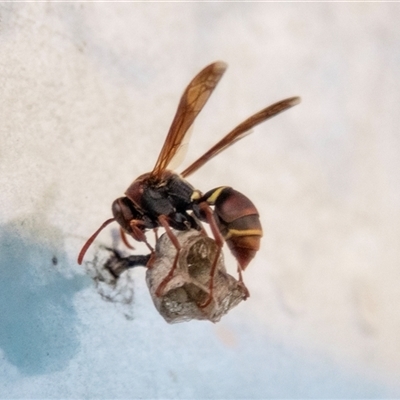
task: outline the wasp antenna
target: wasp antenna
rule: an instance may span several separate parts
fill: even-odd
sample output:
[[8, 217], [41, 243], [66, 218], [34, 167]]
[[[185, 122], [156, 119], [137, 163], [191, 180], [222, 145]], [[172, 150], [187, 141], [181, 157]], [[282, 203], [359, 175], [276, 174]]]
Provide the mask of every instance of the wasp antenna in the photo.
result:
[[294, 106], [300, 103], [301, 102], [301, 98], [297, 96], [295, 97], [289, 98], [288, 100], [288, 104], [290, 104], [290, 106]]
[[115, 221], [115, 217], [110, 219], [106, 220], [100, 227], [86, 242], [79, 253], [77, 261], [79, 265], [81, 265], [83, 260], [84, 255], [95, 239], [101, 231], [102, 230], [109, 224], [114, 221]]

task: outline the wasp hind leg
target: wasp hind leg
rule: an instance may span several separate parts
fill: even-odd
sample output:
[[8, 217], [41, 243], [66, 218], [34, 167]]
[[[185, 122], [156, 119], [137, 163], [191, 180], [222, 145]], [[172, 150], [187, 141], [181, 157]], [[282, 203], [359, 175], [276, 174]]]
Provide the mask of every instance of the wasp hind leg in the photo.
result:
[[249, 296], [250, 298], [250, 293], [244, 282], [242, 274], [242, 268], [238, 262], [238, 267], [237, 267], [239, 278], [239, 283], [242, 287], [244, 292], [244, 300], [246, 300]]
[[178, 262], [181, 246], [177, 238], [171, 229], [168, 223], [167, 219], [164, 215], [160, 215], [158, 218], [160, 225], [165, 229], [166, 233], [177, 251], [174, 260], [173, 265], [166, 277], [162, 281], [159, 285], [155, 292], [157, 297], [161, 297], [165, 288], [169, 281], [173, 278]]
[[201, 308], [205, 308], [210, 304], [213, 299], [214, 283], [214, 279], [218, 262], [222, 249], [224, 242], [224, 240], [217, 225], [216, 221], [214, 217], [213, 212], [208, 203], [206, 201], [199, 203], [200, 209], [204, 214], [213, 234], [217, 248], [211, 268], [210, 273], [209, 289], [209, 293], [205, 301], [198, 306]]

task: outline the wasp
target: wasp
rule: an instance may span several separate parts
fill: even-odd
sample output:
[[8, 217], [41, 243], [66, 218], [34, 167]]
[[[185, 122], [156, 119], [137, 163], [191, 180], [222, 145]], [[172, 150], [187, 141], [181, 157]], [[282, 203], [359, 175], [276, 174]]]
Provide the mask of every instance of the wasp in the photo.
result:
[[[261, 110], [244, 121], [231, 131], [191, 165], [179, 174], [171, 169], [172, 162], [187, 144], [188, 133], [193, 123], [219, 82], [227, 67], [226, 63], [220, 61], [211, 64], [199, 72], [188, 85], [181, 98], [174, 118], [153, 170], [140, 176], [127, 189], [124, 196], [115, 200], [112, 205], [113, 218], [106, 220], [84, 245], [78, 257], [78, 264], [82, 263], [84, 255], [101, 230], [115, 220], [120, 226], [122, 241], [127, 244], [126, 233], [137, 241], [145, 243], [153, 255], [154, 251], [147, 239], [145, 231], [154, 230], [157, 238], [157, 229], [163, 227], [176, 250], [176, 256], [169, 272], [156, 290], [156, 295], [161, 296], [165, 287], [174, 275], [181, 248], [173, 230], [184, 231], [192, 229], [205, 232], [201, 222], [208, 223], [217, 246], [217, 251], [211, 268], [208, 299], [200, 306], [205, 307], [211, 302], [213, 294], [214, 278], [217, 262], [225, 241], [238, 263], [239, 282], [245, 287], [242, 274], [259, 249], [262, 230], [258, 211], [252, 201], [243, 194], [228, 186], [221, 186], [203, 193], [192, 186], [186, 178], [203, 166], [207, 162], [227, 148], [249, 134], [253, 127], [299, 103], [300, 97], [293, 97], [280, 101]], [[151, 267], [151, 258], [147, 267]], [[246, 298], [250, 294], [246, 289]]]

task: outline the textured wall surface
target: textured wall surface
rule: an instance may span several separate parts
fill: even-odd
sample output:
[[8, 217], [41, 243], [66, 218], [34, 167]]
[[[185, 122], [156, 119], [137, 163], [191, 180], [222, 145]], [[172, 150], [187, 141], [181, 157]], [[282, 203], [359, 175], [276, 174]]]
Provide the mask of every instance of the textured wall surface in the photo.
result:
[[[400, 102], [400, 45], [399, 4], [357, 3], [45, 3], [0, 3], [0, 226], [0, 398], [151, 398], [400, 397], [400, 371], [400, 177], [400, 117], [398, 109]], [[220, 58], [231, 66], [196, 123], [186, 162], [193, 160], [236, 124], [270, 103], [294, 95], [302, 96], [302, 104], [255, 129], [254, 133], [213, 160], [190, 179], [202, 191], [228, 184], [248, 195], [258, 207], [265, 232], [260, 253], [246, 271], [245, 280], [252, 296], [215, 325], [200, 321], [168, 326], [156, 312], [145, 284], [143, 268], [130, 274], [131, 305], [104, 301], [90, 279], [76, 263], [77, 253], [88, 236], [110, 215], [110, 203], [122, 194], [133, 179], [153, 167], [184, 87], [203, 66]], [[117, 228], [110, 226], [99, 237], [97, 242], [112, 245]], [[233, 274], [235, 262], [227, 255]]]

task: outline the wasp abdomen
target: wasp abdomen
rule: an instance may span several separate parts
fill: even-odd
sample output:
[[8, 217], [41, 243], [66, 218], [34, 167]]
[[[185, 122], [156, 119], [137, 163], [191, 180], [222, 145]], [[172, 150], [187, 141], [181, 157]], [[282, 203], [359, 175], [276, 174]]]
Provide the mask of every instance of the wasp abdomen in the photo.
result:
[[262, 236], [262, 229], [257, 209], [251, 201], [246, 196], [230, 187], [219, 187], [206, 193], [202, 198], [209, 204], [215, 206], [215, 215], [218, 226], [226, 242], [232, 253], [238, 261], [242, 271], [246, 268], [249, 263], [254, 257], [260, 246], [260, 240]]

